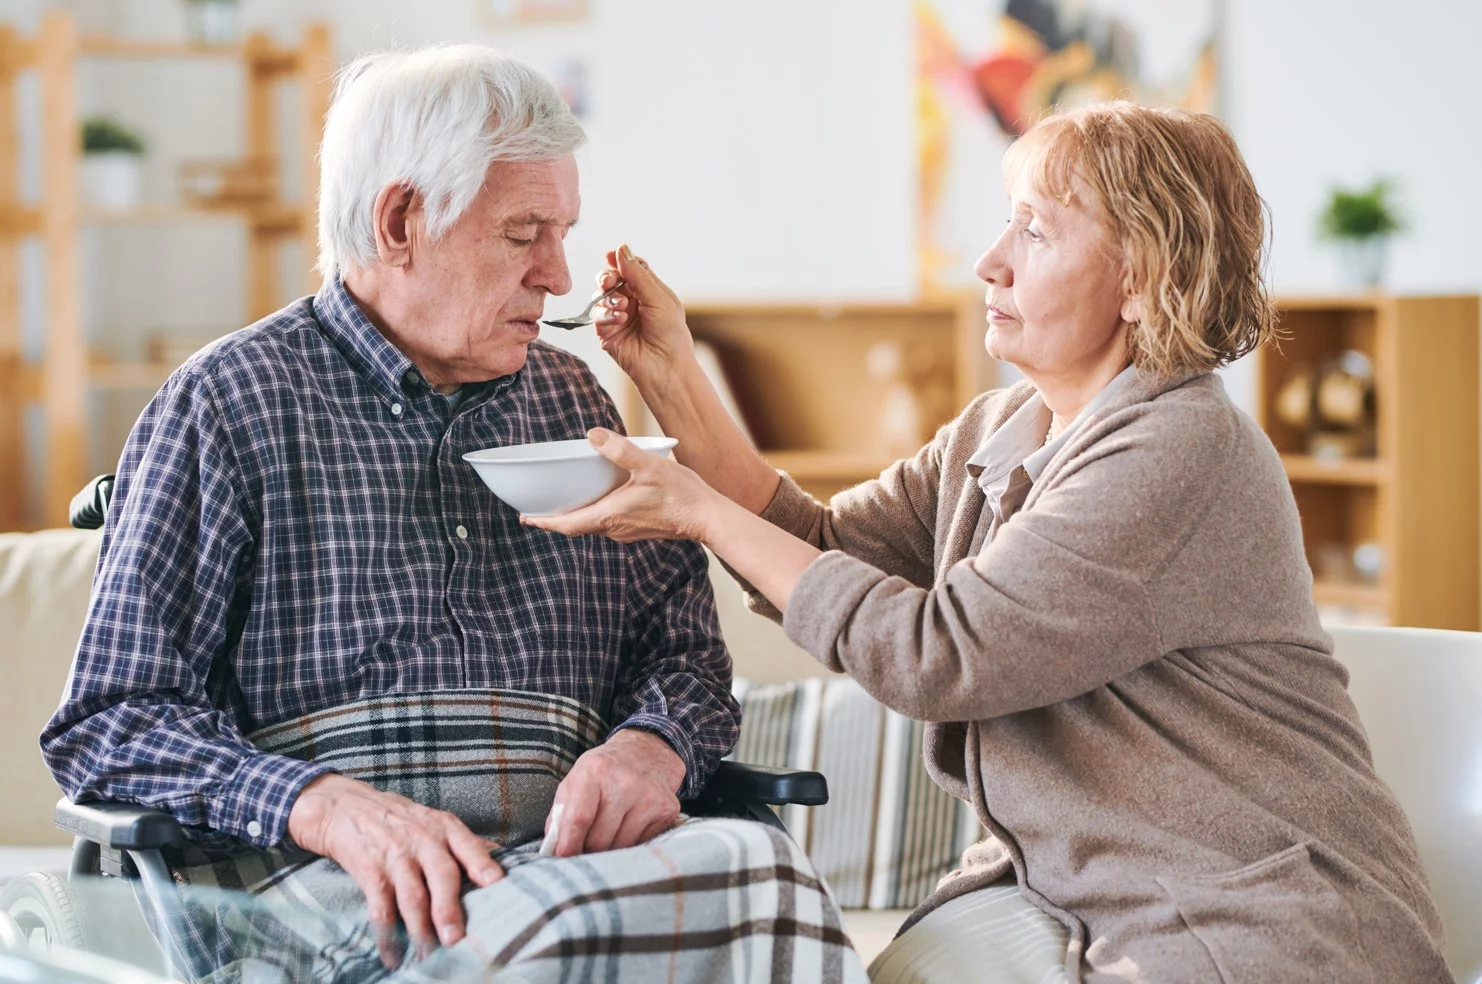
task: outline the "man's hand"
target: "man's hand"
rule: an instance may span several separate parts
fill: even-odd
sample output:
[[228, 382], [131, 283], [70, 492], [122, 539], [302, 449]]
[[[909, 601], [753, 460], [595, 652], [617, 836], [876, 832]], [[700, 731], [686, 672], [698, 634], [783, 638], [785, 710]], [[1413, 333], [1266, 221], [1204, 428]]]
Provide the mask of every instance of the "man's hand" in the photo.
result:
[[299, 847], [334, 860], [353, 877], [365, 895], [382, 962], [390, 969], [401, 963], [395, 935], [398, 911], [415, 945], [423, 952], [455, 943], [464, 936], [464, 915], [460, 899], [464, 870], [475, 884], [486, 887], [504, 877], [501, 868], [488, 856], [492, 844], [470, 831], [457, 817], [338, 774], [326, 774], [305, 785], [295, 802], [288, 819], [288, 835]]
[[628, 847], [643, 843], [674, 826], [679, 818], [679, 802], [675, 794], [685, 778], [685, 765], [665, 740], [649, 732], [628, 728], [612, 736], [606, 743], [584, 753], [558, 787], [553, 804], [564, 804], [555, 854], [562, 857]]

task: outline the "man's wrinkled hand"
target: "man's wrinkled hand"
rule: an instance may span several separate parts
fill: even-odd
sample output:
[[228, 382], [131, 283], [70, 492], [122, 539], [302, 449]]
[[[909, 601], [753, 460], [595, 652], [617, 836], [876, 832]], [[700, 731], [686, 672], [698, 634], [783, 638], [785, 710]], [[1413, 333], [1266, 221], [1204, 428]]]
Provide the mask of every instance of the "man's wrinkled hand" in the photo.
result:
[[477, 886], [488, 886], [504, 876], [489, 854], [492, 844], [470, 831], [457, 817], [338, 774], [327, 774], [302, 788], [288, 819], [288, 836], [301, 848], [334, 860], [352, 876], [365, 895], [381, 958], [389, 969], [402, 961], [395, 935], [398, 913], [414, 945], [423, 953], [457, 942], [464, 934], [464, 915], [461, 898], [464, 871]]
[[604, 744], [583, 753], [558, 788], [554, 803], [563, 806], [554, 854], [563, 857], [629, 847], [644, 843], [676, 825], [681, 811], [676, 794], [686, 775], [684, 763], [663, 738], [651, 733], [631, 728], [619, 731]]

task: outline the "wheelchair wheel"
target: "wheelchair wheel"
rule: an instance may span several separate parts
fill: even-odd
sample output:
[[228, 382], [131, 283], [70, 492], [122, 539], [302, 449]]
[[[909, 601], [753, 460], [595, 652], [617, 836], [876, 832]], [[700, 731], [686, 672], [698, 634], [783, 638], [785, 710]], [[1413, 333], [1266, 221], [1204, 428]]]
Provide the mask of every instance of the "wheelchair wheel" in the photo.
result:
[[93, 952], [97, 946], [97, 934], [87, 898], [60, 876], [47, 872], [34, 872], [11, 881], [0, 895], [0, 912], [11, 923], [6, 936], [16, 935], [33, 949], [47, 950], [57, 946]]

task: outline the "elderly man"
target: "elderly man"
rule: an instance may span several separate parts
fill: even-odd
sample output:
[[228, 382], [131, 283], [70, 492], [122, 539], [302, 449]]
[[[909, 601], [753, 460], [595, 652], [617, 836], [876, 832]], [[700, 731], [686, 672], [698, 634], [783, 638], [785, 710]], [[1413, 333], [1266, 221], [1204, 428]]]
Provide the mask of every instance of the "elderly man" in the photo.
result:
[[[700, 548], [683, 543], [614, 544], [598, 537], [572, 541], [527, 527], [483, 487], [460, 455], [477, 448], [572, 438], [619, 418], [583, 363], [536, 339], [545, 296], [570, 291], [563, 240], [579, 214], [576, 150], [585, 137], [551, 85], [525, 66], [477, 45], [364, 57], [343, 72], [325, 128], [319, 212], [323, 289], [194, 356], [172, 376], [138, 421], [123, 454], [86, 627], [62, 704], [41, 738], [46, 759], [68, 796], [120, 799], [167, 809], [199, 835], [181, 878], [314, 902], [323, 931], [305, 931], [303, 914], [283, 917], [299, 938], [262, 931], [257, 915], [191, 931], [212, 958], [194, 970], [263, 959], [291, 976], [366, 977], [366, 952], [396, 964], [398, 919], [418, 956], [465, 941], [484, 965], [518, 966], [529, 981], [557, 956], [608, 960], [635, 981], [655, 972], [649, 934], [708, 960], [679, 964], [682, 978], [737, 966], [727, 948], [824, 915], [810, 946], [769, 945], [755, 978], [789, 977], [794, 949], [821, 957], [800, 977], [853, 975], [857, 967], [823, 889], [811, 883], [822, 907], [807, 919], [751, 893], [742, 930], [725, 904], [702, 926], [705, 887], [682, 879], [738, 851], [791, 851], [726, 820], [676, 826], [680, 799], [697, 791], [737, 738], [738, 715]], [[567, 861], [536, 861], [532, 848], [554, 801], [565, 812], [554, 853], [584, 856], [579, 875], [550, 873]], [[596, 898], [613, 923], [562, 954], [563, 917]], [[786, 869], [788, 899], [809, 888], [805, 859], [767, 855], [769, 879]], [[689, 902], [623, 909], [612, 895], [653, 895], [654, 878]], [[343, 912], [363, 915], [362, 930], [343, 935]], [[722, 826], [705, 847], [693, 829]], [[551, 901], [558, 881], [571, 897]]]

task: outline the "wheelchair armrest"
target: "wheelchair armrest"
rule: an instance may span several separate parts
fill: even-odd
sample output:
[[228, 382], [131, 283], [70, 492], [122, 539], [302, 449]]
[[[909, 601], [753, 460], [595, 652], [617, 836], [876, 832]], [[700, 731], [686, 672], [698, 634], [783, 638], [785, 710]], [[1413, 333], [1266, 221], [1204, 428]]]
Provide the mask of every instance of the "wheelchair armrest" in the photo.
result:
[[111, 497], [115, 479], [114, 474], [104, 474], [94, 478], [73, 497], [69, 505], [69, 521], [72, 526], [79, 529], [97, 529], [102, 527]]
[[819, 772], [751, 765], [730, 761], [721, 761], [703, 791], [722, 800], [747, 800], [773, 805], [793, 804], [811, 806], [822, 805], [828, 802], [827, 780]]
[[64, 798], [58, 802], [55, 812], [55, 825], [65, 831], [105, 847], [126, 850], [152, 850], [185, 844], [185, 835], [176, 818], [169, 813], [132, 804], [104, 801], [73, 803]]

